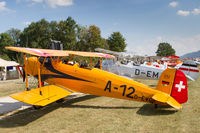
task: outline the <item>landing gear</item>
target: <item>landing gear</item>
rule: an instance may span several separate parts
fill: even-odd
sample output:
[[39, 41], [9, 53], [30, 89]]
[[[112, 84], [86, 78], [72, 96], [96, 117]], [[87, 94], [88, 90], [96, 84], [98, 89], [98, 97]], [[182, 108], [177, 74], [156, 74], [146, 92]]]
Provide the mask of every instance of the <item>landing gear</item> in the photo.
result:
[[33, 108], [36, 110], [38, 110], [42, 108], [44, 106], [33, 105]]
[[66, 99], [67, 98], [62, 98], [58, 100], [57, 99], [56, 103], [61, 103], [65, 101]]

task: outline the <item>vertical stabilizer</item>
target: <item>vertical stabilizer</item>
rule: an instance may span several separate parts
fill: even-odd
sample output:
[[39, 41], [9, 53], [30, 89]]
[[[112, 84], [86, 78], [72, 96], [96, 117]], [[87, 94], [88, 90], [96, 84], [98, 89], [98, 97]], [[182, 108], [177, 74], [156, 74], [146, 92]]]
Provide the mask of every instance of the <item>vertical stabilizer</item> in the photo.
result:
[[182, 71], [178, 70], [177, 69], [176, 74], [174, 81], [173, 86], [171, 93], [171, 96], [177, 101], [180, 103], [184, 103], [187, 102], [188, 98], [187, 91], [187, 79], [185, 75]]
[[187, 91], [187, 79], [185, 75], [182, 71], [174, 69], [166, 69], [161, 75], [157, 87], [158, 90], [168, 94], [172, 97], [179, 103], [183, 103], [187, 102], [188, 98]]

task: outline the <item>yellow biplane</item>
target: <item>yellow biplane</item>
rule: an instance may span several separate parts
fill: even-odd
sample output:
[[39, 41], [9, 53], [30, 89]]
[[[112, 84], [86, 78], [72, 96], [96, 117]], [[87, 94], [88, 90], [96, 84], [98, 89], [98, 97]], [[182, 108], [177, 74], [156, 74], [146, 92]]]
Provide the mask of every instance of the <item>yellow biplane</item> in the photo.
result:
[[[111, 55], [102, 53], [89, 52], [69, 51], [61, 50], [39, 49], [34, 48], [12, 47], [5, 47], [10, 50], [24, 53], [24, 65], [26, 80], [26, 86], [27, 90], [19, 93], [13, 94], [10, 96], [13, 98], [20, 101], [37, 106], [45, 106], [49, 104], [65, 97], [75, 92], [79, 92], [93, 95], [110, 97], [123, 99], [136, 101], [140, 101], [155, 104], [155, 105], [160, 104], [169, 105], [177, 109], [182, 109], [181, 103], [185, 103], [188, 99], [187, 92], [187, 80], [183, 72], [175, 69], [168, 69], [163, 72], [161, 76], [156, 89], [154, 89], [148, 86], [120, 76], [116, 75], [112, 73], [101, 70], [101, 58], [115, 58]], [[91, 68], [82, 68], [77, 64], [70, 65], [69, 62], [73, 57], [74, 55], [90, 57], [91, 61]], [[31, 75], [38, 78], [39, 83], [39, 87], [34, 89], [29, 89], [27, 75]], [[100, 69], [94, 67], [92, 60], [93, 57], [99, 58], [100, 65]], [[68, 61], [64, 64], [60, 57], [65, 57], [67, 56], [71, 56]], [[50, 84], [42, 87], [41, 82], [49, 83]], [[34, 57], [26, 58], [26, 54], [34, 55]]]

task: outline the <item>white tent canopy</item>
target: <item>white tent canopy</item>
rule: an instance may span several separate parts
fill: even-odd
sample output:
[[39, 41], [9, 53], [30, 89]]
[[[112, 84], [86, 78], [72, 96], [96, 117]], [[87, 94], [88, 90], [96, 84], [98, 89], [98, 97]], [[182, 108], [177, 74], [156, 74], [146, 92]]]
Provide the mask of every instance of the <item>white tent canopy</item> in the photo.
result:
[[7, 67], [12, 66], [13, 67], [17, 67], [19, 64], [13, 61], [7, 61], [0, 58], [0, 68], [4, 68], [3, 71], [0, 71], [0, 80], [4, 80], [8, 79], [7, 76]]
[[14, 66], [18, 66], [19, 64], [14, 61], [7, 61], [0, 58], [0, 67]]

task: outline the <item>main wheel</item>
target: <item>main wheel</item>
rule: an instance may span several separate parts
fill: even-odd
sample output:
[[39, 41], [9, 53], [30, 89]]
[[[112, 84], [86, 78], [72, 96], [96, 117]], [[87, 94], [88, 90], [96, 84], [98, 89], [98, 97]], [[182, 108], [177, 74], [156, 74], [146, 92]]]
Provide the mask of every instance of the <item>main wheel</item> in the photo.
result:
[[61, 103], [65, 101], [67, 99], [63, 98], [62, 98], [58, 100], [57, 99], [56, 103]]
[[33, 105], [33, 108], [36, 110], [38, 110], [42, 108], [44, 106]]

